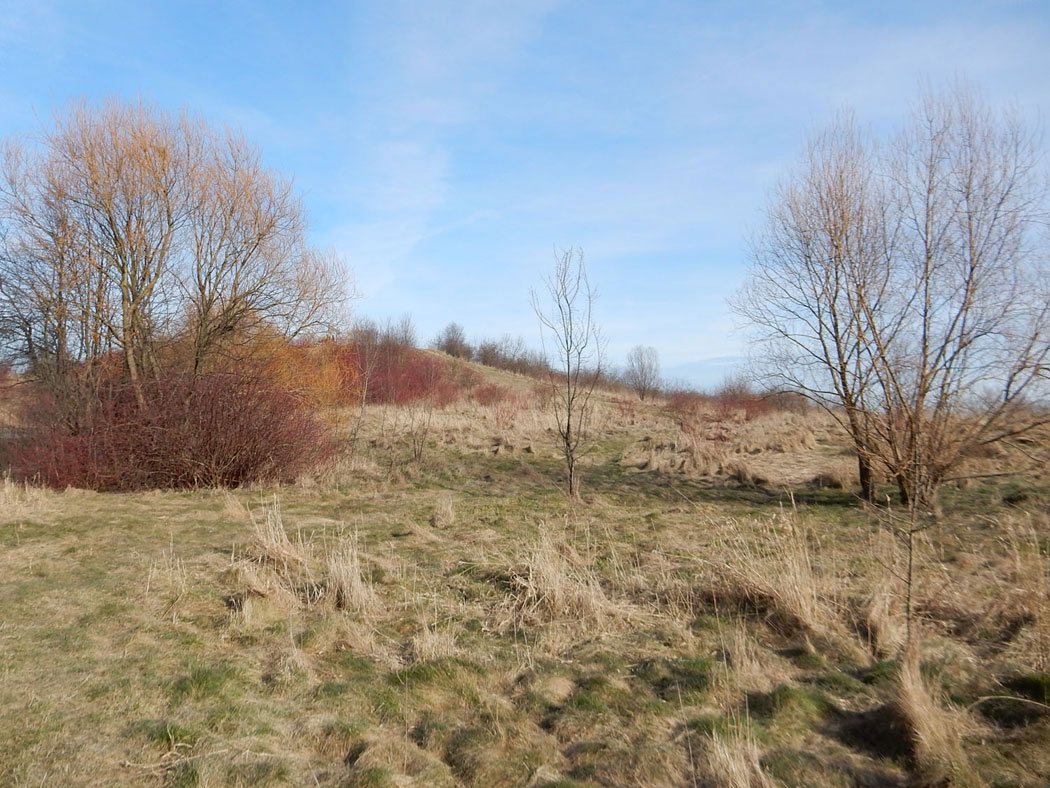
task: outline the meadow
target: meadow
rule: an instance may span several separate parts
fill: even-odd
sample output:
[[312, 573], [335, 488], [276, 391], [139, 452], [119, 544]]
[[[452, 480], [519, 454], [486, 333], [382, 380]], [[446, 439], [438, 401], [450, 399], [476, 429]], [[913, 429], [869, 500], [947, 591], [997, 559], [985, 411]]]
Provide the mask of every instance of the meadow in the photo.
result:
[[582, 461], [582, 501], [566, 497], [553, 416], [535, 379], [475, 365], [474, 394], [437, 407], [387, 404], [331, 411], [341, 450], [332, 468], [281, 486], [118, 493], [46, 489], [7, 480], [0, 489], [0, 783], [7, 785], [669, 786], [771, 786], [1046, 785], [1050, 771], [1050, 485], [1037, 473], [1009, 474], [1046, 450], [1044, 435], [966, 461], [987, 479], [952, 483], [943, 492], [943, 516], [919, 535], [911, 622], [920, 646], [917, 668], [899, 659], [906, 632], [906, 553], [893, 533], [893, 505], [865, 506], [856, 497], [856, 462], [833, 421], [816, 410], [718, 407], [707, 401], [637, 400], [629, 392], [599, 391], [593, 433]]

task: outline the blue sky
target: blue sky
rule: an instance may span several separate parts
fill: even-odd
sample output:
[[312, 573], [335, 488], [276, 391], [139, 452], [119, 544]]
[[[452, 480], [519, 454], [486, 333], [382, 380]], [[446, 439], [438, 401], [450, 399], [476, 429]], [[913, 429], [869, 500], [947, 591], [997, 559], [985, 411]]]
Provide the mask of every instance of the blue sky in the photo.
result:
[[905, 114], [924, 80], [936, 85], [960, 77], [976, 83], [991, 102], [1014, 102], [1036, 123], [1050, 111], [1050, 5], [1045, 2], [914, 2], [910, 3], [525, 1], [284, 3], [268, 2], [0, 2], [0, 136], [37, 130], [73, 98], [140, 97], [165, 108], [189, 107], [214, 124], [236, 126], [260, 146], [267, 164], [293, 176], [309, 210], [315, 243], [346, 255], [362, 295], [356, 312], [380, 319], [411, 313], [423, 340], [454, 319], [474, 338], [512, 334], [539, 341], [527, 293], [553, 265], [555, 248], [582, 247], [600, 297], [597, 310], [615, 364], [636, 344], [655, 345], [666, 368], [743, 353], [743, 340], [725, 303], [747, 271], [747, 235], [761, 224], [767, 191], [793, 161], [809, 133], [846, 105], [863, 121], [887, 129]]

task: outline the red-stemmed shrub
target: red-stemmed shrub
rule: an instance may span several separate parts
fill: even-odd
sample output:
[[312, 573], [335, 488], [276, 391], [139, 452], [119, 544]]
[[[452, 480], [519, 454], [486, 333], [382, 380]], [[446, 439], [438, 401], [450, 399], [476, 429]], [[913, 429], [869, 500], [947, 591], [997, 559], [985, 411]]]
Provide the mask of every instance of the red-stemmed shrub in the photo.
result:
[[709, 398], [705, 395], [689, 389], [678, 389], [667, 392], [667, 408], [678, 418], [699, 416], [708, 406]]
[[104, 386], [91, 410], [73, 427], [46, 417], [46, 407], [36, 415], [41, 424], [20, 447], [12, 463], [16, 476], [56, 487], [74, 486], [102, 490], [231, 486], [252, 482], [289, 480], [331, 458], [336, 447], [305, 399], [267, 380], [231, 374], [212, 374], [201, 377], [171, 375], [136, 386], [122, 380]]
[[399, 347], [387, 348], [380, 346], [368, 380], [368, 401], [373, 403], [402, 405], [417, 401], [427, 400], [441, 408], [461, 398], [463, 392], [450, 372], [449, 363], [445, 360], [412, 348]]
[[745, 380], [730, 377], [714, 393], [712, 400], [717, 412], [721, 418], [727, 419], [740, 414], [745, 421], [749, 421], [772, 410], [771, 403], [758, 393]]
[[511, 392], [507, 387], [496, 384], [485, 384], [477, 387], [472, 391], [471, 396], [474, 401], [483, 406], [490, 406], [507, 400], [511, 396]]

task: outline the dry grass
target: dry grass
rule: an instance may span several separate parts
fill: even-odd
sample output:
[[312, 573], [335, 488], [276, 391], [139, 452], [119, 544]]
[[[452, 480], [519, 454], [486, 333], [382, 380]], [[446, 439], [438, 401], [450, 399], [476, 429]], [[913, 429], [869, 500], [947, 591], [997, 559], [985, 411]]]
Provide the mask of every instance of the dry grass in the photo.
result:
[[389, 785], [424, 788], [447, 786], [453, 788], [458, 785], [450, 768], [440, 759], [420, 748], [397, 731], [374, 730], [354, 742], [345, 757], [348, 766], [347, 785]]
[[1020, 522], [1008, 520], [1003, 524], [1009, 544], [1013, 573], [1013, 585], [1019, 592], [1014, 613], [1029, 622], [1013, 645], [1012, 652], [1023, 660], [1031, 669], [1044, 674], [1050, 673], [1050, 554], [1044, 534], [1050, 532], [1045, 518]]
[[439, 629], [428, 624], [424, 624], [422, 631], [412, 637], [410, 644], [410, 654], [412, 659], [417, 662], [424, 662], [457, 656], [461, 653], [456, 644], [455, 636], [451, 631]]
[[430, 525], [435, 528], [442, 529], [452, 526], [455, 522], [456, 518], [454, 497], [449, 494], [443, 494], [438, 497], [434, 504], [429, 520]]
[[777, 686], [791, 680], [794, 672], [788, 669], [782, 660], [758, 643], [748, 630], [743, 620], [738, 620], [735, 624], [727, 627], [719, 635], [720, 649], [723, 667], [719, 683], [722, 689], [722, 701], [726, 707], [730, 707], [741, 697], [750, 692], [768, 693]]
[[809, 530], [792, 510], [782, 510], [767, 521], [741, 524], [721, 543], [718, 563], [708, 562], [717, 579], [715, 593], [726, 605], [755, 610], [786, 634], [799, 634], [809, 637], [841, 636], [844, 628], [836, 609], [829, 604], [824, 579], [820, 576], [811, 550]]
[[728, 734], [724, 735], [713, 733], [709, 736], [704, 754], [707, 779], [707, 783], [720, 788], [773, 788], [774, 782], [764, 773], [760, 763], [760, 753], [746, 723], [740, 723], [733, 726]]
[[814, 419], [820, 418], [815, 414], [805, 417], [796, 414], [772, 412], [738, 425], [733, 429], [730, 440], [736, 452], [749, 455], [764, 452], [787, 453], [800, 453], [814, 450], [817, 446]]
[[328, 552], [326, 561], [327, 579], [325, 593], [337, 609], [367, 614], [374, 610], [379, 600], [371, 584], [365, 577], [362, 571], [359, 549], [358, 533], [356, 529]]
[[300, 532], [296, 536], [296, 542], [291, 540], [285, 528], [278, 499], [275, 495], [272, 502], [265, 507], [262, 518], [249, 511], [249, 515], [254, 537], [252, 547], [258, 559], [268, 562], [285, 577], [303, 571], [308, 565], [307, 552]]
[[[954, 491], [968, 507], [930, 532], [919, 592], [923, 622], [923, 673], [905, 673], [892, 660], [900, 645], [900, 553], [870, 515], [843, 491], [799, 484], [796, 508], [778, 486], [817, 475], [851, 461], [821, 417], [708, 421], [695, 450], [675, 416], [653, 402], [626, 407], [603, 394], [599, 404], [608, 423], [584, 469], [584, 503], [571, 505], [556, 487], [561, 471], [547, 413], [531, 404], [531, 381], [499, 376], [522, 404], [512, 420], [467, 400], [434, 412], [423, 458], [413, 463], [401, 433], [412, 425], [395, 407], [367, 408], [356, 451], [327, 479], [275, 489], [113, 496], [0, 487], [0, 600], [4, 671], [0, 684], [1, 784], [504, 786], [897, 785], [972, 778], [1034, 788], [1050, 776], [1050, 733], [1037, 705], [978, 703], [981, 728], [942, 699], [941, 686], [959, 708], [988, 695], [1012, 694], [1015, 677], [1045, 669], [1047, 562], [1039, 488], [1028, 489], [1030, 518], [977, 485]], [[725, 478], [735, 462], [751, 475], [751, 487]], [[861, 722], [862, 737], [849, 738], [849, 720]], [[907, 738], [905, 754], [893, 749], [893, 737]]]
[[7, 475], [3, 475], [0, 479], [0, 507], [8, 518], [22, 517], [42, 509], [53, 494], [49, 491], [26, 483], [19, 483], [14, 481]]
[[945, 708], [919, 671], [917, 656], [904, 659], [897, 677], [894, 707], [901, 717], [910, 736], [917, 775], [923, 786], [977, 786], [984, 784], [971, 767], [963, 745], [962, 735], [974, 727], [963, 712]]
[[884, 529], [879, 529], [873, 535], [868, 544], [867, 554], [874, 559], [874, 569], [867, 578], [857, 609], [859, 628], [872, 654], [880, 659], [888, 659], [898, 655], [906, 640], [906, 627], [902, 599], [903, 584], [901, 579], [906, 571], [902, 553], [891, 534]]
[[567, 542], [556, 538], [544, 526], [539, 540], [526, 551], [523, 561], [511, 570], [511, 596], [507, 603], [512, 617], [506, 622], [521, 627], [563, 620], [571, 621], [583, 627], [602, 629], [622, 622], [630, 612], [628, 606], [611, 601], [603, 589], [598, 577], [583, 556]]

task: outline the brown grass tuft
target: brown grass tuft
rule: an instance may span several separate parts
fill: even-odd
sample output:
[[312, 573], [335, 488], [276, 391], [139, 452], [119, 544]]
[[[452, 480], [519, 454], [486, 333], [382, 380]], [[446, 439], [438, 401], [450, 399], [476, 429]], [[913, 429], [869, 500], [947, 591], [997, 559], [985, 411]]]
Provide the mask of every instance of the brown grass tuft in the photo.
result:
[[811, 556], [808, 532], [793, 514], [782, 512], [768, 523], [741, 524], [722, 543], [722, 554], [718, 560], [708, 562], [719, 580], [715, 590], [716, 597], [723, 603], [735, 603], [742, 608], [754, 610], [764, 615], [770, 624], [787, 635], [824, 636], [841, 633], [843, 626], [822, 592], [822, 582]]
[[729, 735], [709, 734], [704, 754], [704, 761], [711, 783], [718, 788], [774, 788], [774, 782], [763, 772], [760, 762], [760, 753], [746, 725], [738, 724], [733, 726]]
[[372, 585], [362, 574], [357, 530], [336, 546], [327, 554], [327, 581], [325, 595], [338, 609], [369, 613], [376, 607], [378, 599]]
[[258, 518], [249, 511], [249, 515], [253, 531], [252, 547], [256, 558], [269, 562], [284, 575], [288, 576], [292, 571], [301, 571], [307, 567], [307, 555], [301, 536], [297, 533], [297, 540], [293, 543], [289, 537], [284, 525], [278, 498], [274, 496], [272, 503], [266, 507], [262, 518]]
[[972, 726], [964, 713], [944, 708], [920, 672], [917, 657], [905, 658], [898, 673], [893, 706], [909, 731], [913, 751], [914, 769], [922, 786], [978, 786], [983, 784], [970, 765], [963, 746], [961, 732]]
[[432, 661], [437, 659], [457, 656], [460, 652], [456, 644], [455, 636], [449, 631], [432, 628], [425, 623], [422, 631], [413, 636], [409, 644], [409, 650], [412, 660], [418, 662]]
[[430, 525], [435, 528], [441, 529], [449, 527], [455, 523], [456, 516], [454, 499], [450, 494], [445, 494], [438, 497], [433, 506], [429, 521]]
[[0, 481], [0, 510], [5, 518], [12, 519], [17, 518], [41, 509], [45, 502], [46, 491], [42, 488], [31, 485], [27, 482], [20, 483], [12, 480], [9, 475], [4, 475]]
[[406, 788], [440, 788], [444, 786], [454, 788], [457, 784], [448, 765], [435, 756], [420, 748], [398, 732], [375, 728], [357, 740], [343, 758], [348, 768], [346, 785], [381, 785], [402, 786]]
[[868, 552], [875, 560], [876, 569], [872, 576], [867, 578], [862, 594], [855, 607], [857, 629], [867, 642], [869, 650], [874, 656], [884, 659], [891, 658], [899, 653], [906, 640], [906, 624], [899, 587], [901, 583], [900, 578], [907, 569], [902, 564], [902, 553], [895, 543], [895, 537], [884, 529], [879, 529], [868, 543]]
[[575, 549], [563, 541], [558, 541], [545, 530], [538, 542], [527, 551], [523, 564], [512, 572], [513, 595], [510, 603], [516, 624], [523, 625], [568, 620], [588, 626], [605, 627], [624, 615], [626, 606], [618, 605], [609, 600], [600, 583], [597, 575]]
[[[1013, 583], [1019, 592], [1022, 608], [1020, 612], [1029, 623], [1018, 639], [1017, 647], [1022, 651], [1021, 655], [1032, 668], [1041, 673], [1050, 672], [1050, 555], [1036, 525], [1030, 522], [1017, 524], [1007, 522], [1007, 531], [1013, 567]], [[1046, 528], [1045, 521], [1042, 525], [1045, 534]]]

